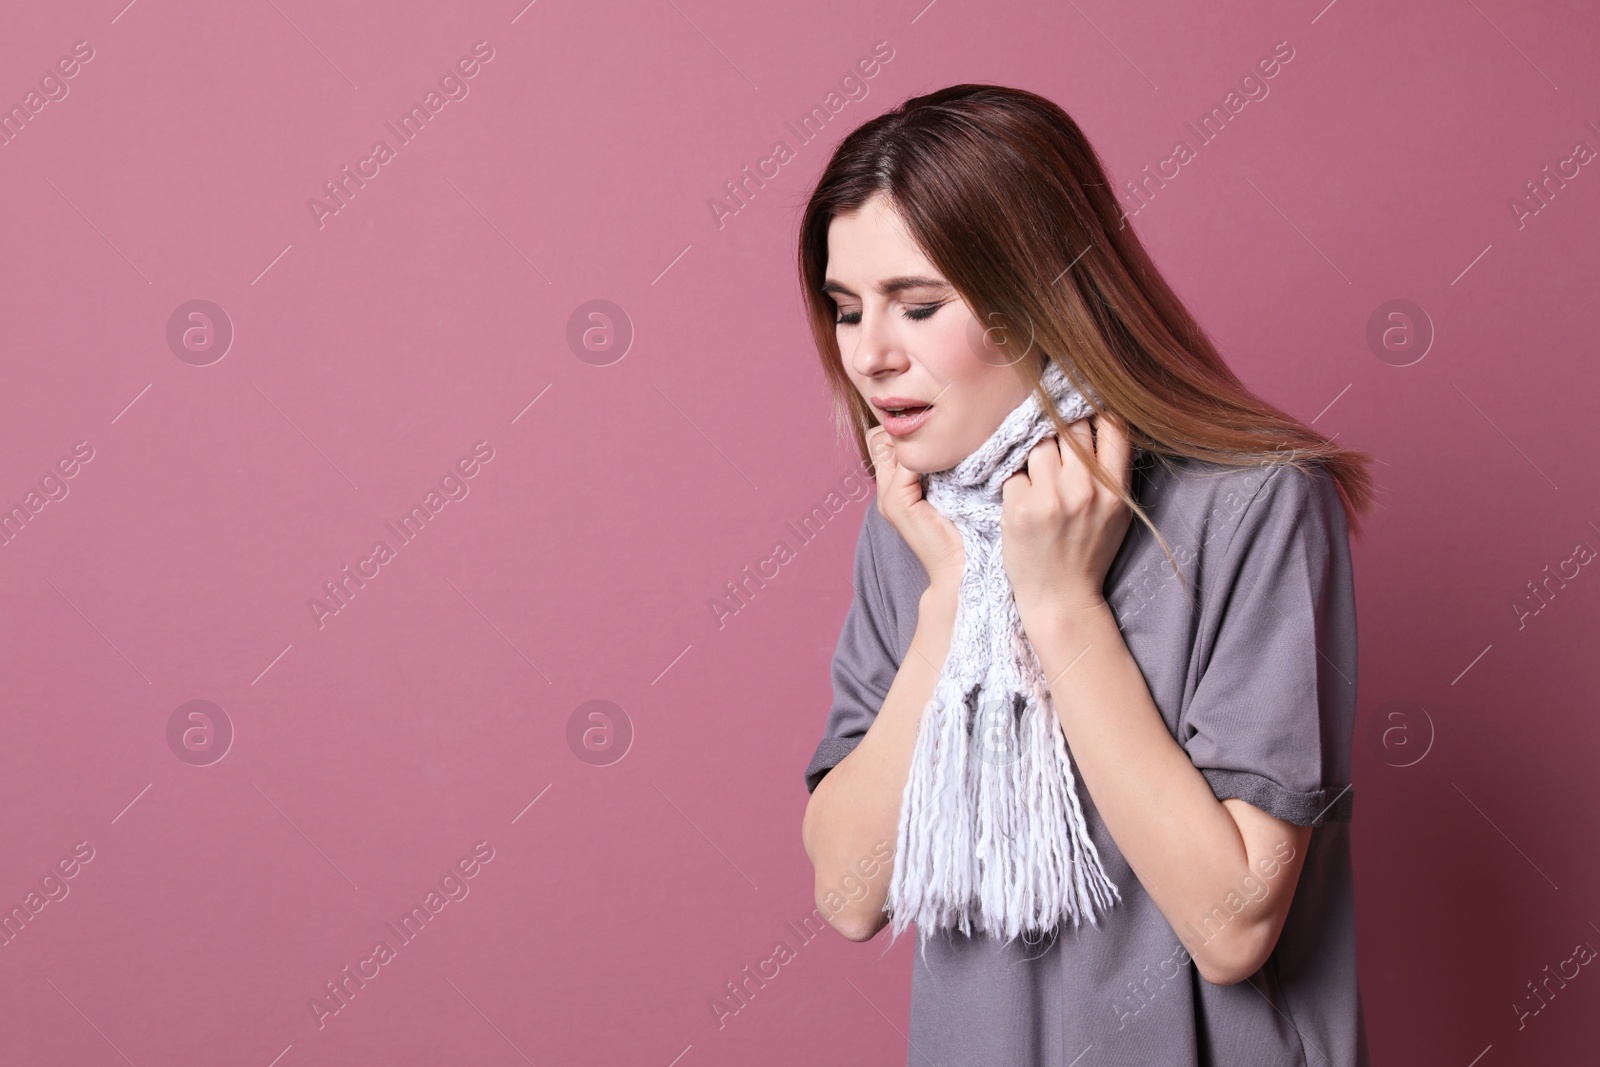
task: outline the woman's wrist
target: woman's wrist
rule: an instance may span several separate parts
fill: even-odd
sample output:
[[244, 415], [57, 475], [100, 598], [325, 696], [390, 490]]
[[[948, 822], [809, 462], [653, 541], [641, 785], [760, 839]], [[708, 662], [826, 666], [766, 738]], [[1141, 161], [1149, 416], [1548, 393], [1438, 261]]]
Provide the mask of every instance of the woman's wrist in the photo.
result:
[[936, 576], [932, 577], [929, 584], [922, 593], [920, 599], [920, 607], [925, 611], [932, 609], [954, 609], [959, 597], [960, 580], [958, 576]]

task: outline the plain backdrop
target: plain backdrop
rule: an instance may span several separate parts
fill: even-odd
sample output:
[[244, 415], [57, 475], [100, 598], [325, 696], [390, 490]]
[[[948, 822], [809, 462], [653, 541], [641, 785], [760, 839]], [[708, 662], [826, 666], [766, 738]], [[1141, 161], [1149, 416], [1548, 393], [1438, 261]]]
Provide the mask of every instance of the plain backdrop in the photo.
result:
[[[844, 132], [909, 96], [966, 80], [1017, 85], [1059, 101], [1097, 146], [1156, 261], [1252, 389], [1377, 458], [1380, 504], [1354, 546], [1361, 642], [1354, 830], [1361, 976], [1375, 1062], [1494, 1066], [1576, 1059], [1592, 1049], [1600, 979], [1584, 968], [1536, 1005], [1529, 988], [1600, 936], [1600, 866], [1594, 855], [1599, 507], [1595, 458], [1600, 15], [1582, 3], [968, 3], [731, 4], [722, 0], [423, 4], [71, 2], [4, 5], [0, 105], [16, 105], [1, 148], [0, 508], [22, 508], [0, 547], [0, 907], [29, 913], [0, 945], [0, 1062], [22, 1064], [886, 1064], [904, 1062], [911, 945], [794, 936], [814, 900], [799, 830], [863, 508], [852, 455], [838, 444], [795, 283], [795, 225], [810, 184]], [[742, 1003], [726, 992], [783, 941], [793, 955]], [[782, 541], [794, 554], [738, 602], [727, 594]], [[1231, 118], [1207, 143], [1190, 126], [1217, 106]], [[1293, 53], [1271, 79], [1244, 81], [1276, 47]], [[416, 105], [429, 117], [406, 143], [389, 128]], [[390, 530], [417, 505], [430, 517], [409, 541]], [[429, 916], [409, 942], [390, 930], [417, 905]]]

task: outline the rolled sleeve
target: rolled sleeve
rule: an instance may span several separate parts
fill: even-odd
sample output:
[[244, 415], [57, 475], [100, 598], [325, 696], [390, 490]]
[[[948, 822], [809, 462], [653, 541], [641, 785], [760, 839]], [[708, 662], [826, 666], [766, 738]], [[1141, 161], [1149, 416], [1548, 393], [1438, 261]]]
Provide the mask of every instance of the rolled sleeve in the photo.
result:
[[1333, 475], [1320, 465], [1304, 470], [1280, 464], [1254, 493], [1207, 581], [1200, 631], [1201, 675], [1179, 727], [1179, 740], [1219, 799], [1237, 798], [1290, 823], [1306, 825], [1351, 818], [1353, 792], [1348, 781], [1350, 732], [1354, 720], [1356, 667], [1355, 604], [1344, 515]]
[[853, 569], [854, 595], [839, 635], [831, 666], [833, 701], [825, 722], [824, 735], [804, 773], [807, 791], [812, 793], [825, 774], [852, 752], [875, 719], [899, 668], [892, 650], [892, 630], [875, 558], [872, 528], [877, 507], [869, 501], [858, 536]]

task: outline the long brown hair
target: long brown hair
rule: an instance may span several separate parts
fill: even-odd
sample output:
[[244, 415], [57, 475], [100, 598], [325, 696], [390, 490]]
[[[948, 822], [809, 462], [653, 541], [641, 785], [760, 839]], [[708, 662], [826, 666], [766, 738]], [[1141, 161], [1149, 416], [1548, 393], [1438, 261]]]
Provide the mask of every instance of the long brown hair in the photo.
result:
[[1055, 103], [1027, 91], [994, 85], [960, 84], [914, 98], [852, 130], [839, 144], [807, 202], [799, 232], [799, 273], [815, 342], [834, 398], [835, 422], [842, 436], [851, 431], [863, 463], [871, 464], [866, 434], [878, 421], [845, 372], [835, 333], [836, 305], [824, 291], [828, 228], [834, 215], [856, 211], [875, 195], [884, 195], [927, 257], [963, 298], [979, 323], [1003, 325], [998, 344], [1032, 385], [1058, 428], [1059, 439], [1151, 529], [1171, 560], [1166, 542], [1134, 499], [1107, 478], [1064, 425], [1038, 380], [1043, 361], [1021, 358], [1034, 348], [1057, 364], [1098, 413], [1113, 412], [1127, 429], [1131, 443], [1161, 462], [1180, 455], [1232, 468], [1282, 461], [1300, 469], [1317, 462], [1331, 472], [1340, 492], [1349, 530], [1359, 535], [1361, 515], [1372, 507], [1371, 455], [1346, 449], [1248, 391], [1160, 274], [1123, 216], [1099, 158], [1072, 118]]

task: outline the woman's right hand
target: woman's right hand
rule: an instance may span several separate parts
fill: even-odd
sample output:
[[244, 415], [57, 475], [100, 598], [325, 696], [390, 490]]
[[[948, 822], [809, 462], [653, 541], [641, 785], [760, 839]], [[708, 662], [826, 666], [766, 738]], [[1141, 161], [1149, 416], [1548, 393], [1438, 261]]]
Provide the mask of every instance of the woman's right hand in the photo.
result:
[[896, 460], [893, 437], [880, 425], [869, 430], [866, 437], [876, 472], [878, 510], [899, 533], [921, 562], [930, 580], [930, 586], [945, 586], [953, 590], [959, 587], [966, 560], [964, 543], [958, 529], [924, 498], [919, 473], [902, 468]]

